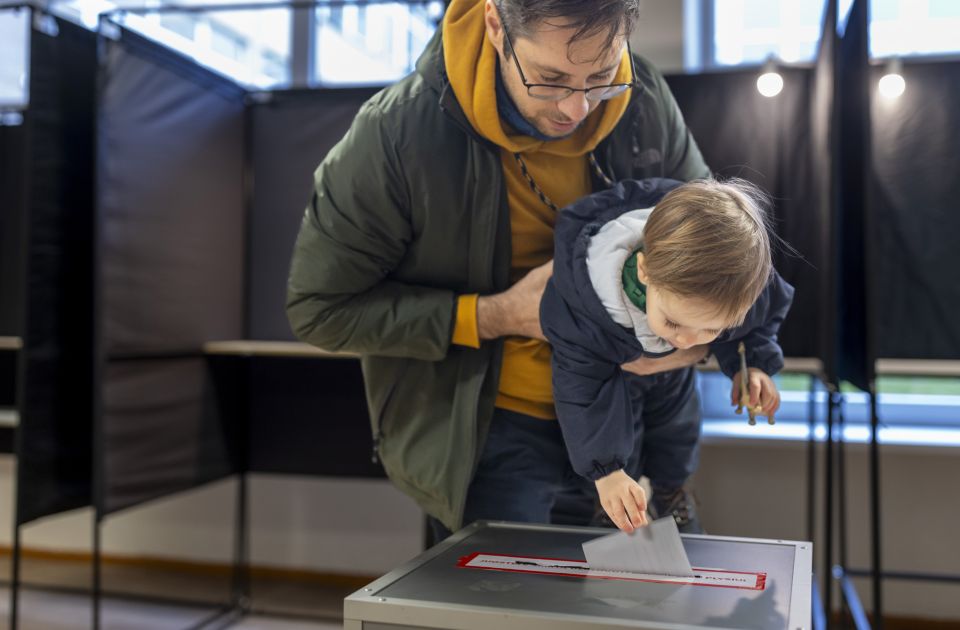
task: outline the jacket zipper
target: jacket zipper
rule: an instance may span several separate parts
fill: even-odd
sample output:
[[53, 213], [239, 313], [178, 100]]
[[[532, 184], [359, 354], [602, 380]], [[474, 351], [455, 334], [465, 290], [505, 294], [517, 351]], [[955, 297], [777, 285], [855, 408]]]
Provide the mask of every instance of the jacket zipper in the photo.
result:
[[371, 463], [375, 465], [379, 464], [379, 446], [383, 437], [383, 432], [378, 428], [377, 432], [373, 436], [373, 441], [371, 457]]
[[[496, 189], [500, 192], [497, 196], [496, 211], [492, 218], [491, 237], [487, 239], [488, 245], [482, 267], [487, 275], [484, 279], [487, 286], [495, 287], [495, 273], [493, 269], [496, 246], [496, 233], [500, 220], [500, 214], [503, 210], [505, 192], [503, 188], [503, 180], [502, 169], [495, 170], [499, 175], [496, 184]], [[469, 488], [479, 455], [482, 450], [479, 441], [479, 401], [483, 387], [482, 381], [474, 393], [472, 402], [473, 416], [473, 429], [476, 440], [473, 451], [470, 455], [469, 473], [467, 487], [463, 489], [462, 498], [458, 507], [458, 514], [462, 523], [466, 500], [469, 493]], [[491, 365], [499, 356], [499, 352], [492, 352], [492, 359], [487, 365], [487, 371]], [[499, 167], [499, 157], [497, 161]]]
[[383, 420], [386, 413], [387, 406], [391, 403], [392, 399], [396, 392], [398, 383], [394, 382], [382, 405], [376, 420], [376, 428], [372, 432], [372, 442], [371, 461], [374, 465], [380, 463], [379, 452], [379, 447], [382, 442], [384, 437], [383, 426]]

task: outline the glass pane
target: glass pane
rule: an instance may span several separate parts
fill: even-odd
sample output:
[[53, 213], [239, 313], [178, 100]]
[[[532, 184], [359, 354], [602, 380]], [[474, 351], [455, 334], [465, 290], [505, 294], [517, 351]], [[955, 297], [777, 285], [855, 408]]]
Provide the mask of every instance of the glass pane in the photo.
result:
[[[960, 431], [957, 427], [957, 417], [960, 412], [960, 379], [944, 377], [899, 377], [885, 376], [878, 379], [878, 410], [882, 422], [879, 435], [881, 443], [927, 445], [960, 447]], [[775, 426], [768, 426], [762, 417], [755, 426], [748, 426], [745, 416], [735, 414], [729, 405], [730, 380], [718, 373], [703, 372], [698, 375], [704, 421], [703, 434], [709, 437], [733, 437], [757, 439], [799, 440], [808, 438], [809, 413], [813, 413], [816, 440], [825, 439], [826, 399], [822, 385], [815, 385], [814, 406], [810, 405], [810, 376], [797, 374], [783, 374], [776, 377], [782, 401]], [[847, 442], [866, 442], [869, 438], [869, 407], [867, 395], [846, 384], [842, 384], [844, 414], [846, 423], [844, 435]]]
[[[438, 1], [425, 1], [421, 3], [386, 3], [369, 5], [359, 2], [355, 6], [317, 7], [316, 12], [316, 34], [314, 68], [315, 83], [322, 85], [355, 85], [386, 84], [397, 80], [413, 71], [416, 61], [431, 38], [442, 15], [444, 4]], [[350, 59], [350, 64], [343, 63], [343, 59]]]
[[722, 65], [761, 64], [771, 55], [789, 63], [811, 62], [817, 47], [824, 3], [801, 0], [714, 0], [715, 17], [714, 26], [715, 64]]
[[930, 16], [934, 18], [941, 17], [960, 17], [960, 3], [955, 0], [929, 0], [929, 6]]
[[[771, 54], [788, 63], [812, 62], [816, 53], [824, 3], [800, 0], [713, 0], [714, 6], [714, 64], [721, 65], [760, 64]], [[953, 55], [960, 52], [960, 0], [929, 0], [920, 4], [913, 0], [870, 0], [870, 52], [873, 57], [905, 56], [923, 54]], [[843, 23], [852, 5], [852, 0], [838, 0], [838, 25]]]
[[[211, 9], [196, 12], [169, 10], [159, 7], [157, 12], [137, 14], [129, 13], [117, 17], [116, 22], [193, 59], [198, 63], [230, 78], [242, 85], [258, 89], [285, 87], [290, 84], [290, 49], [292, 14], [288, 7], [219, 10]], [[180, 4], [199, 4], [198, 0], [191, 0]]]
[[942, 396], [954, 396], [958, 397], [955, 403], [958, 408], [958, 414], [960, 414], [960, 379], [945, 377], [892, 376], [880, 376], [877, 380], [877, 388], [879, 392], [884, 393], [931, 395]]
[[748, 29], [767, 28], [774, 28], [778, 27], [781, 21], [780, 12], [780, 8], [778, 4], [769, 0], [746, 0], [744, 9], [745, 19], [744, 27]]
[[[705, 420], [731, 422], [747, 424], [747, 413], [736, 414], [735, 407], [730, 404], [732, 381], [722, 374], [714, 372], [700, 372], [698, 381], [702, 411]], [[781, 395], [781, 406], [775, 417], [781, 422], [806, 422], [809, 411], [810, 376], [803, 374], [782, 374], [773, 378]], [[764, 415], [757, 423], [767, 425], [767, 419]], [[822, 396], [822, 387], [817, 387], [817, 396]]]
[[918, 5], [911, 0], [871, 0], [870, 48], [872, 57], [884, 57], [935, 54], [940, 55], [954, 55], [960, 51], [960, 3], [955, 0], [934, 0]]
[[163, 27], [187, 39], [194, 39], [196, 35], [196, 29], [197, 21], [190, 16], [182, 14], [161, 14], [160, 18], [160, 22]]
[[0, 70], [0, 109], [23, 109], [29, 104], [29, 70], [30, 12], [25, 9], [0, 9]]
[[887, 21], [897, 19], [899, 12], [899, 0], [872, 0], [870, 8], [870, 16], [873, 21]]

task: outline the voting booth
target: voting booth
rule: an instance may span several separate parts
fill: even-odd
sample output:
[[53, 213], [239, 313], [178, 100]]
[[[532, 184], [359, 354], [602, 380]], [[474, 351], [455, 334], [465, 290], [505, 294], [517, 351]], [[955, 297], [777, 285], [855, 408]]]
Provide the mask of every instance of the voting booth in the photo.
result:
[[592, 570], [586, 563], [582, 544], [611, 533], [610, 529], [553, 526], [481, 521], [466, 527], [443, 542], [344, 599], [344, 630], [410, 630], [416, 628], [471, 630], [597, 630], [611, 628], [685, 629], [716, 628], [808, 630], [811, 626], [812, 543], [806, 542], [697, 535], [680, 536], [695, 576], [684, 578]]

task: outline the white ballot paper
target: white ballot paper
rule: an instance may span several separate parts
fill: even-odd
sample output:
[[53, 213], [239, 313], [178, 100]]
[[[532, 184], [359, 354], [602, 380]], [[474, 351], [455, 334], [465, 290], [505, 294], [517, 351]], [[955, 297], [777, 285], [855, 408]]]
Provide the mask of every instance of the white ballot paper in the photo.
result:
[[671, 516], [651, 522], [648, 526], [642, 527], [629, 534], [618, 532], [586, 542], [582, 545], [588, 566], [594, 570], [621, 571], [679, 577], [694, 577], [693, 572], [679, 534], [675, 520]]

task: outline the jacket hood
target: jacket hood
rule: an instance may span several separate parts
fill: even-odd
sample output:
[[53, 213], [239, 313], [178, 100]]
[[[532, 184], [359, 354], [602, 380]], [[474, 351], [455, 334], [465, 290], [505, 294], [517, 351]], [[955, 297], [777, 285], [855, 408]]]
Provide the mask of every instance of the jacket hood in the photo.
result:
[[646, 313], [635, 305], [626, 295], [623, 284], [623, 274], [627, 259], [643, 246], [643, 230], [653, 208], [649, 207], [626, 212], [602, 225], [587, 242], [585, 263], [592, 286], [607, 313], [617, 324], [631, 329], [646, 352], [661, 354], [671, 352], [675, 348], [651, 330]]
[[[617, 222], [623, 216], [633, 217], [630, 233], [647, 210], [634, 211], [653, 207], [666, 193], [682, 184], [674, 180], [654, 178], [642, 180], [625, 180], [606, 190], [589, 196], [563, 209], [556, 223], [554, 269], [563, 268], [563, 273], [554, 272], [553, 279], [557, 289], [568, 304], [575, 304], [579, 310], [613, 336], [633, 345], [640, 344], [645, 353], [652, 355], [667, 354], [675, 350], [650, 332], [644, 313], [640, 322], [633, 319], [624, 306], [622, 313], [615, 316], [603, 302], [613, 305], [624, 300], [622, 282], [619, 278], [611, 279], [610, 274], [621, 274], [627, 256], [640, 245], [641, 240], [623, 236], [629, 223]], [[593, 276], [588, 261], [591, 256], [595, 262], [602, 253], [610, 261], [601, 267], [594, 262]], [[646, 330], [632, 330], [636, 323], [642, 323]], [[601, 239], [594, 238], [603, 231]], [[594, 275], [599, 279], [595, 286]]]

